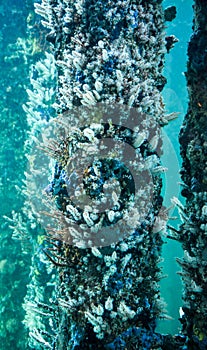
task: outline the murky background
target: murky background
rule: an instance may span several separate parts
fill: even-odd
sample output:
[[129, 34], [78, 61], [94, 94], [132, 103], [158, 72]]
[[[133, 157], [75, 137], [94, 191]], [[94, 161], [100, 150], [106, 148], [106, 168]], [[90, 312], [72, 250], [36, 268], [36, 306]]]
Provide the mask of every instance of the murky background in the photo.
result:
[[[47, 49], [43, 32], [41, 40], [37, 39], [41, 27], [37, 22], [33, 28], [34, 21], [33, 0], [0, 0], [0, 119], [0, 226], [1, 230], [0, 241], [0, 349], [26, 349], [26, 336], [22, 322], [24, 315], [24, 311], [22, 307], [23, 299], [26, 293], [26, 286], [29, 280], [30, 268], [30, 261], [32, 254], [31, 238], [24, 232], [20, 226], [5, 219], [5, 216], [11, 218], [13, 213], [21, 212], [23, 206], [24, 198], [21, 189], [27, 162], [22, 148], [27, 137], [26, 116], [21, 106], [27, 101], [27, 95], [25, 90], [29, 85], [30, 66], [43, 56], [44, 50]], [[179, 178], [178, 171], [180, 161], [178, 139], [179, 129], [187, 108], [187, 93], [184, 73], [186, 69], [186, 57], [187, 43], [191, 34], [192, 18], [192, 0], [179, 0], [173, 1], [165, 0], [162, 6], [177, 5], [177, 17], [172, 23], [167, 22], [168, 27], [166, 31], [168, 35], [173, 34], [180, 40], [166, 57], [166, 65], [165, 72], [168, 82], [163, 92], [167, 112], [180, 112], [179, 118], [171, 123], [165, 129], [166, 137], [166, 152], [163, 158], [163, 164], [169, 168], [164, 189], [165, 197], [165, 206], [170, 206], [170, 197], [179, 195]], [[172, 319], [168, 321], [160, 321], [157, 330], [168, 333], [177, 333], [179, 329], [179, 308], [182, 304], [181, 298], [182, 288], [179, 276], [175, 273], [180, 269], [175, 261], [175, 256], [182, 256], [182, 250], [177, 242], [166, 240], [163, 249], [163, 272], [169, 276], [161, 282], [161, 294], [167, 304], [167, 310]], [[179, 220], [171, 222], [171, 225], [179, 225]], [[172, 210], [172, 216], [177, 215]]]

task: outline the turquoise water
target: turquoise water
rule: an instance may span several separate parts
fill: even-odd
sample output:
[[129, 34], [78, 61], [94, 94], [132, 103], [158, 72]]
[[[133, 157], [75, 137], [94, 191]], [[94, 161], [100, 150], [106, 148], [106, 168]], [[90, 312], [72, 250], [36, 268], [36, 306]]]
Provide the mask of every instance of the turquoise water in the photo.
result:
[[[163, 5], [166, 6], [176, 5], [177, 11], [177, 15], [173, 22], [168, 23], [168, 27], [166, 31], [168, 35], [174, 35], [180, 40], [166, 57], [166, 63], [164, 72], [167, 79], [167, 83], [163, 91], [163, 95], [168, 113], [175, 111], [180, 113], [178, 118], [169, 124], [164, 129], [171, 143], [171, 147], [169, 147], [169, 152], [165, 152], [163, 158], [163, 162], [168, 169], [167, 178], [167, 185], [164, 205], [168, 208], [171, 204], [170, 198], [176, 196], [183, 200], [179, 197], [180, 189], [178, 183], [180, 180], [178, 172], [181, 164], [181, 160], [179, 152], [179, 143], [177, 142], [180, 128], [187, 109], [188, 97], [184, 73], [186, 70], [186, 58], [187, 46], [192, 30], [193, 8], [192, 10], [193, 1], [189, 0], [177, 1], [164, 0]], [[180, 324], [178, 320], [179, 314], [179, 309], [182, 304], [181, 296], [182, 292], [182, 286], [180, 278], [176, 273], [180, 268], [175, 261], [175, 257], [182, 256], [183, 253], [179, 243], [168, 239], [163, 247], [163, 259], [164, 257], [163, 271], [169, 277], [161, 281], [161, 294], [164, 298], [167, 304], [167, 310], [169, 314], [173, 319], [166, 321], [160, 321], [159, 325], [157, 329], [164, 332], [174, 334], [179, 330]], [[179, 219], [169, 222], [172, 226], [176, 227], [180, 224]], [[172, 211], [171, 215], [176, 217], [177, 213]]]
[[[41, 56], [44, 49], [44, 39], [38, 47], [33, 34], [32, 38], [27, 29], [28, 24], [32, 26], [33, 10], [33, 1], [7, 1], [6, 3], [1, 0], [0, 7], [0, 64], [1, 68], [0, 85], [0, 111], [1, 115], [0, 142], [0, 170], [1, 175], [0, 188], [0, 223], [1, 227], [0, 250], [0, 349], [26, 349], [26, 343], [27, 335], [22, 324], [24, 313], [22, 307], [23, 299], [26, 293], [26, 286], [29, 280], [31, 258], [32, 254], [30, 241], [27, 232], [22, 232], [22, 228], [18, 226], [19, 219], [13, 223], [6, 220], [5, 216], [11, 218], [13, 212], [18, 212], [22, 209], [24, 198], [20, 190], [27, 163], [23, 149], [27, 134], [27, 127], [26, 118], [22, 106], [27, 100], [25, 89], [29, 84], [30, 65], [37, 61]], [[172, 23], [168, 23], [167, 33], [175, 35], [179, 40], [175, 47], [166, 58], [166, 65], [165, 72], [168, 82], [163, 92], [167, 110], [180, 112], [179, 118], [164, 129], [170, 142], [167, 143], [170, 154], [166, 153], [163, 159], [163, 164], [169, 168], [168, 175], [166, 175], [165, 206], [170, 206], [170, 197], [179, 195], [179, 187], [176, 183], [179, 181], [178, 170], [180, 163], [178, 140], [179, 129], [187, 108], [187, 94], [184, 73], [186, 69], [186, 47], [191, 32], [192, 18], [192, 1], [188, 0], [178, 1], [163, 1], [164, 6], [177, 5], [177, 17]], [[160, 331], [173, 334], [179, 331], [178, 311], [182, 303], [181, 299], [182, 287], [180, 279], [175, 272], [180, 269], [175, 262], [175, 256], [182, 256], [182, 251], [178, 243], [166, 240], [163, 250], [164, 263], [163, 270], [169, 277], [161, 282], [161, 294], [167, 304], [167, 312], [174, 320], [160, 322], [158, 327]], [[172, 156], [173, 154], [173, 165], [170, 169]], [[172, 225], [179, 225], [178, 221]], [[22, 255], [22, 246], [24, 251]]]
[[[1, 69], [0, 80], [0, 198], [0, 226], [1, 230], [0, 241], [0, 350], [13, 349], [26, 349], [26, 334], [22, 323], [24, 316], [24, 311], [22, 307], [23, 299], [26, 293], [26, 286], [29, 280], [31, 257], [31, 246], [29, 237], [23, 232], [17, 216], [15, 222], [9, 222], [4, 216], [11, 218], [14, 212], [21, 212], [23, 207], [24, 199], [21, 189], [27, 162], [25, 157], [23, 148], [27, 135], [27, 125], [25, 113], [22, 108], [22, 104], [26, 102], [27, 98], [25, 88], [29, 83], [29, 66], [38, 58], [38, 54], [33, 54], [32, 49], [32, 41], [28, 37], [27, 26], [29, 21], [32, 21], [33, 5], [33, 1], [13, 0], [4, 1], [0, 0], [0, 65]], [[22, 247], [24, 251], [22, 254]]]

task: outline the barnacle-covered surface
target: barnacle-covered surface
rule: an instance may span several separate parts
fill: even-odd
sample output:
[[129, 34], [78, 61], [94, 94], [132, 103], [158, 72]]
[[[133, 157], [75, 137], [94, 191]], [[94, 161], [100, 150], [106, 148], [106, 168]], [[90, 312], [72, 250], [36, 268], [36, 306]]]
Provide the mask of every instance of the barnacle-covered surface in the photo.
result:
[[186, 199], [186, 203], [185, 207], [177, 203], [183, 223], [180, 228], [180, 232], [176, 238], [182, 242], [184, 253], [184, 258], [177, 260], [182, 268], [181, 276], [184, 282], [184, 292], [183, 296], [184, 302], [183, 308], [184, 314], [181, 319], [183, 331], [189, 338], [188, 349], [206, 349], [207, 345], [207, 335], [206, 331], [207, 327], [207, 156], [207, 120], [206, 116], [207, 106], [206, 90], [207, 86], [207, 41], [206, 22], [207, 18], [206, 5], [204, 1], [196, 0], [194, 7], [194, 32], [191, 38], [188, 49], [187, 81], [189, 94], [189, 107], [180, 134], [181, 153], [183, 160], [181, 174], [184, 184], [182, 194]]
[[76, 3], [65, 1], [49, 2], [43, 1], [41, 5], [36, 4], [36, 12], [42, 15], [45, 19], [44, 24], [51, 29], [46, 38], [55, 45], [55, 56], [59, 71], [58, 107], [64, 111], [81, 104], [86, 105], [94, 104], [98, 101], [117, 102], [138, 107], [141, 112], [147, 112], [161, 121], [163, 111], [159, 93], [163, 88], [165, 80], [161, 73], [163, 67], [164, 51], [163, 15], [161, 6], [152, 1], [147, 2], [139, 1], [135, 3], [130, 1], [118, 1], [115, 5], [110, 1], [81, 1]]
[[[50, 329], [29, 323], [31, 339], [30, 346], [35, 348], [76, 349], [102, 348], [107, 344], [115, 342], [109, 348], [122, 348], [118, 336], [132, 327], [142, 327], [144, 331], [129, 331], [123, 338], [144, 336], [140, 344], [158, 347], [159, 337], [153, 336], [157, 318], [163, 316], [163, 305], [160, 299], [158, 283], [161, 277], [159, 265], [162, 241], [161, 234], [163, 226], [153, 225], [162, 205], [160, 172], [164, 169], [155, 161], [153, 178], [153, 197], [152, 206], [145, 220], [133, 233], [123, 240], [106, 247], [95, 247], [83, 249], [65, 243], [63, 234], [62, 242], [51, 238], [50, 245], [45, 251], [48, 258], [59, 270], [59, 279], [56, 286], [56, 293], [50, 306], [35, 302], [30, 309], [39, 309], [39, 315], [44, 316], [44, 308]], [[74, 107], [92, 108], [99, 103], [126, 105], [133, 107], [161, 126], [167, 123], [171, 116], [164, 116], [164, 106], [160, 93], [165, 83], [162, 72], [165, 48], [164, 32], [164, 16], [160, 1], [107, 1], [44, 1], [40, 4], [35, 4], [36, 12], [44, 18], [42, 22], [49, 30], [47, 38], [52, 44], [58, 73], [57, 96], [56, 102], [51, 105], [66, 118]], [[64, 171], [65, 164], [61, 158], [63, 163], [53, 171], [54, 179], [46, 191], [55, 193], [56, 199], [61, 198], [61, 189], [65, 182]], [[34, 187], [28, 187], [35, 197], [40, 189], [35, 188], [34, 178], [40, 176], [34, 167], [35, 162], [34, 158], [28, 157], [33, 176], [32, 181]], [[32, 117], [32, 124], [35, 124], [32, 101], [36, 95], [29, 91], [30, 100], [23, 109]], [[78, 134], [90, 140], [95, 132], [91, 125], [79, 129]], [[67, 202], [65, 213], [73, 213], [73, 217], [78, 215], [70, 202]], [[33, 79], [32, 83], [37, 92], [43, 90], [42, 81], [37, 82]], [[146, 138], [140, 135], [136, 141], [136, 148], [141, 147]], [[39, 124], [47, 127], [47, 118], [41, 118], [42, 114], [38, 113]], [[84, 218], [89, 226], [93, 224], [92, 218], [86, 212]], [[56, 214], [62, 221], [63, 201]], [[154, 150], [159, 143], [159, 133], [152, 142]], [[90, 172], [88, 168], [85, 180], [90, 182]], [[105, 171], [96, 167], [96, 175]], [[108, 217], [113, 224], [113, 212]], [[27, 177], [27, 185], [31, 182], [31, 178]], [[52, 96], [53, 88], [48, 92]], [[46, 170], [40, 169], [44, 175]], [[44, 317], [40, 321], [44, 324]], [[153, 157], [149, 160], [153, 163]]]

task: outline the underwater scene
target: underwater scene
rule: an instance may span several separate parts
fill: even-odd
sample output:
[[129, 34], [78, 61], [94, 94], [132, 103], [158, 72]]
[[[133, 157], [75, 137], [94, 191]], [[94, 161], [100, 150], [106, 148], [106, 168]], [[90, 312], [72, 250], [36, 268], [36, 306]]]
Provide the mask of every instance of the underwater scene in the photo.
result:
[[44, 349], [63, 350], [200, 350], [207, 349], [207, 32], [207, 3], [203, 0], [0, 0], [0, 124], [0, 335], [0, 350], [40, 350]]

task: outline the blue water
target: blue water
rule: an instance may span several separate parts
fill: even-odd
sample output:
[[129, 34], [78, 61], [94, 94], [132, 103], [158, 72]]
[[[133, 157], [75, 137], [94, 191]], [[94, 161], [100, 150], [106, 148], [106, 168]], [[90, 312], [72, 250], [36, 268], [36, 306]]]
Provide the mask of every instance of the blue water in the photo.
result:
[[[181, 200], [183, 199], [179, 197], [180, 189], [179, 183], [180, 179], [178, 171], [181, 164], [179, 149], [178, 137], [180, 128], [187, 109], [188, 97], [184, 72], [186, 71], [187, 54], [187, 46], [192, 30], [192, 24], [193, 10], [192, 8], [193, 0], [178, 0], [174, 1], [166, 0], [162, 3], [164, 7], [175, 5], [177, 9], [177, 15], [173, 22], [168, 22], [166, 30], [167, 35], [175, 35], [179, 41], [166, 57], [166, 61], [164, 73], [167, 79], [167, 83], [163, 91], [163, 96], [166, 106], [166, 110], [170, 113], [175, 111], [180, 113], [177, 119], [168, 124], [164, 129], [168, 138], [169, 144], [169, 153], [165, 147], [165, 153], [163, 157], [163, 163], [168, 169], [166, 176], [166, 188], [164, 205], [168, 208], [171, 204], [170, 198], [177, 196]], [[169, 277], [161, 281], [161, 294], [167, 304], [167, 308], [168, 314], [174, 319], [165, 321], [160, 321], [157, 330], [162, 332], [174, 334], [178, 332], [180, 325], [178, 320], [179, 314], [179, 309], [182, 305], [181, 294], [182, 296], [182, 286], [180, 278], [176, 273], [180, 269], [174, 258], [183, 255], [182, 249], [179, 243], [166, 238], [166, 243], [163, 247], [163, 256], [164, 260], [163, 267], [163, 273]], [[169, 222], [172, 226], [176, 227], [180, 224], [179, 219]], [[171, 216], [176, 216], [177, 212], [171, 211]]]

